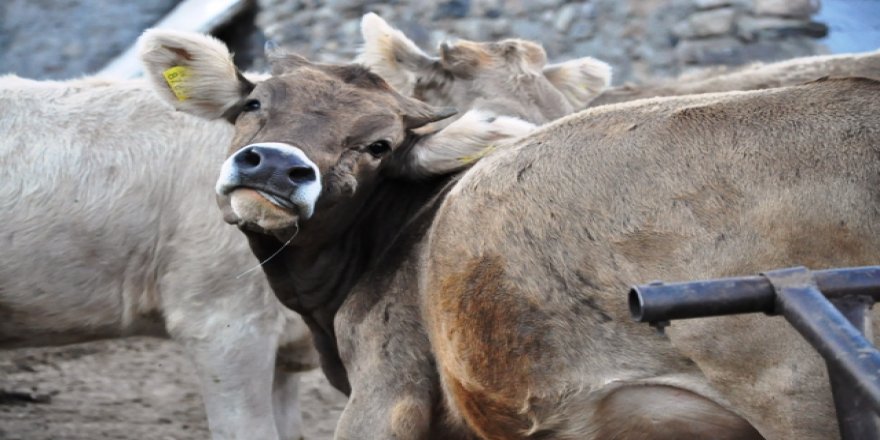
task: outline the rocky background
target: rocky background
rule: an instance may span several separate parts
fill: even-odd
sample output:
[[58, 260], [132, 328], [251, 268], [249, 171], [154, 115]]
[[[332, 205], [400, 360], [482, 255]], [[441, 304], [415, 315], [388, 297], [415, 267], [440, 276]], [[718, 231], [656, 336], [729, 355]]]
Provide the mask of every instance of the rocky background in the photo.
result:
[[[821, 39], [828, 33], [828, 24], [817, 21], [820, 0], [449, 0], [426, 2], [419, 0], [250, 0], [252, 8], [235, 22], [216, 33], [235, 46], [239, 62], [248, 68], [254, 60], [258, 69], [262, 44], [267, 37], [310, 57], [326, 61], [350, 60], [359, 44], [359, 18], [367, 11], [377, 12], [425, 48], [432, 48], [445, 39], [458, 37], [486, 41], [515, 35], [543, 43], [552, 61], [588, 55], [603, 59], [615, 67], [615, 83], [676, 75], [689, 68], [720, 64], [736, 65], [752, 61], [771, 61], [828, 51]], [[65, 78], [96, 71], [180, 0], [121, 2], [110, 0], [4, 0], [0, 5], [0, 73], [12, 72], [34, 78]], [[856, 4], [856, 8], [868, 8], [877, 0], [825, 0], [826, 8]], [[867, 23], [872, 30], [880, 30], [880, 17], [868, 15], [854, 18], [857, 23]], [[880, 46], [880, 37], [874, 33], [874, 47]]]
[[0, 74], [13, 73], [30, 78], [45, 79], [64, 79], [96, 71], [134, 42], [143, 30], [149, 27], [176, 6], [179, 0], [122, 1], [104, 0], [1, 0], [0, 5]]
[[350, 59], [354, 55], [359, 34], [358, 19], [365, 12], [374, 11], [402, 30], [422, 47], [432, 48], [445, 39], [457, 37], [478, 40], [492, 40], [512, 36], [541, 41], [552, 61], [592, 55], [613, 64], [616, 82], [674, 75], [689, 67], [777, 60], [822, 52], [823, 48], [815, 41], [827, 33], [827, 26], [810, 19], [819, 9], [819, 0], [595, 0], [577, 1], [555, 0], [446, 0], [427, 6], [421, 0], [400, 0], [392, 2], [370, 2], [347, 0], [259, 0], [260, 12], [257, 16], [257, 24], [268, 37], [301, 52], [329, 61]]

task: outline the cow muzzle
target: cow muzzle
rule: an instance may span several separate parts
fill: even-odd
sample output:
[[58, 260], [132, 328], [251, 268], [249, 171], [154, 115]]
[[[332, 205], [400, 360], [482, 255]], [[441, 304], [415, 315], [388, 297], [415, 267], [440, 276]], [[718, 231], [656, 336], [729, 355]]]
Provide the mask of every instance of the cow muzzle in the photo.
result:
[[238, 223], [252, 223], [268, 230], [289, 226], [301, 218], [305, 220], [313, 215], [316, 203], [321, 191], [321, 175], [319, 169], [299, 148], [283, 143], [258, 143], [243, 147], [225, 161], [215, 188], [218, 195], [228, 197], [233, 213], [238, 219]]

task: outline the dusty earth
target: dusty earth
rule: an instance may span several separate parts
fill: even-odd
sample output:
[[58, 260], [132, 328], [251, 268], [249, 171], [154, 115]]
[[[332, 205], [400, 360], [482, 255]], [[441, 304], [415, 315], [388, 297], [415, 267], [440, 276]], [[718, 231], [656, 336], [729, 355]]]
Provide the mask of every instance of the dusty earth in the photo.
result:
[[[85, 440], [102, 439], [139, 440], [203, 440], [209, 438], [204, 412], [193, 367], [177, 345], [169, 341], [151, 338], [131, 338], [59, 347], [0, 351], [0, 440]], [[313, 440], [330, 439], [346, 399], [342, 394], [331, 388], [318, 370], [305, 374], [302, 390], [304, 419], [306, 439]]]

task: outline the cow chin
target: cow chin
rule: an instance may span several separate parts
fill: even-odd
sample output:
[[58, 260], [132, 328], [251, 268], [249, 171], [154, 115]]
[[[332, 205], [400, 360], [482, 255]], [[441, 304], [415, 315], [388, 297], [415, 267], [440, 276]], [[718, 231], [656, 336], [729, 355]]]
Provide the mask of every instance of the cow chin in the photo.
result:
[[297, 226], [299, 217], [295, 211], [276, 205], [254, 190], [249, 188], [239, 188], [230, 193], [229, 197], [230, 207], [240, 226], [252, 225], [266, 232], [278, 231]]

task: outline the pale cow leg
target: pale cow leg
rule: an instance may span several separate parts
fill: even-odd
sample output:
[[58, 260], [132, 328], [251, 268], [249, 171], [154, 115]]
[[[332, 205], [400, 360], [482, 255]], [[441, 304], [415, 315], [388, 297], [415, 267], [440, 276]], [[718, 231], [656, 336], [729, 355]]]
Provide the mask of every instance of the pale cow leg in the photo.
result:
[[269, 323], [253, 320], [240, 320], [231, 322], [212, 317], [207, 321], [217, 324], [200, 329], [202, 338], [176, 338], [183, 344], [195, 364], [200, 381], [209, 425], [213, 440], [279, 439], [273, 407], [273, 380], [278, 339], [278, 330], [273, 330]]
[[300, 402], [299, 393], [301, 373], [292, 373], [278, 367], [275, 372], [273, 391], [273, 404], [275, 421], [281, 440], [300, 440], [304, 438], [302, 430], [302, 414], [300, 406]]
[[301, 440], [304, 436], [299, 392], [302, 373], [315, 369], [319, 364], [317, 352], [314, 347], [311, 333], [299, 316], [279, 304], [279, 309], [285, 317], [285, 323], [283, 331], [280, 336], [279, 347], [276, 355], [275, 372], [272, 395], [275, 421], [281, 440]]

